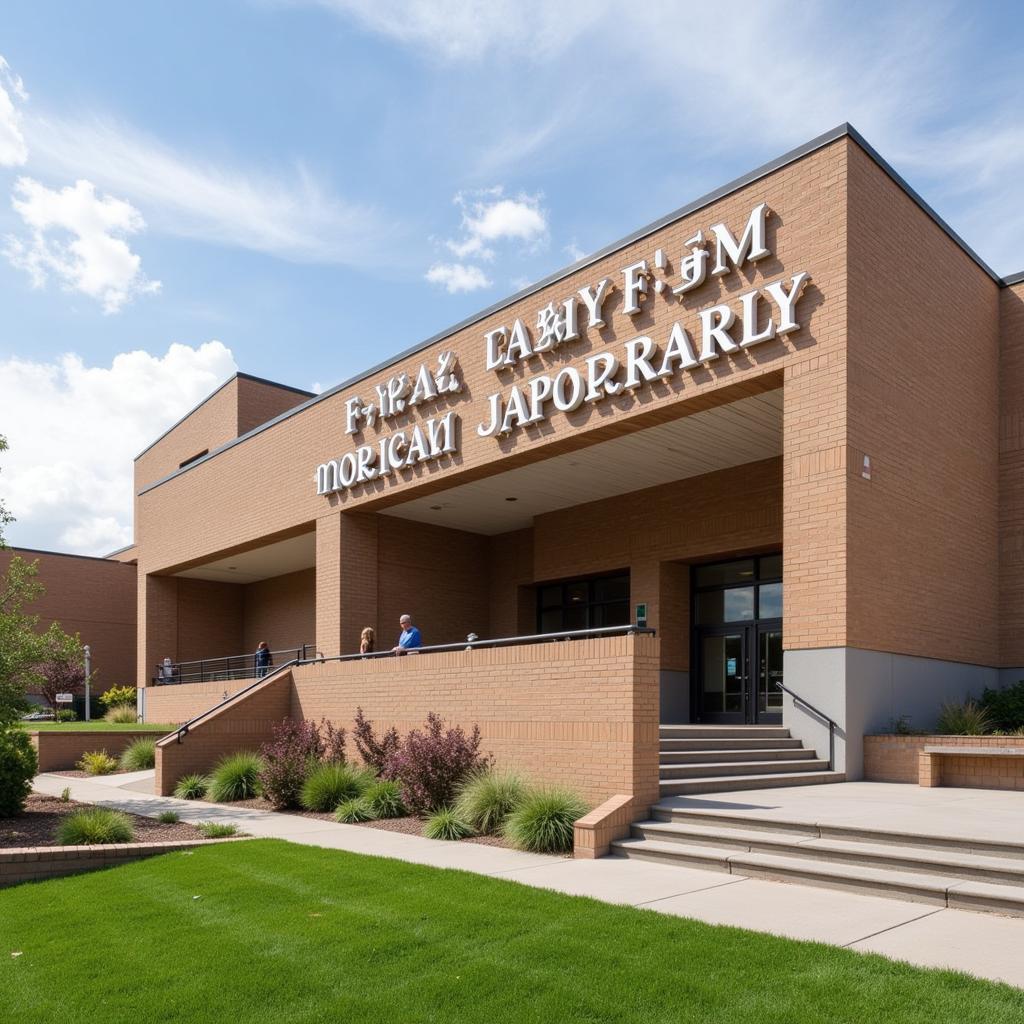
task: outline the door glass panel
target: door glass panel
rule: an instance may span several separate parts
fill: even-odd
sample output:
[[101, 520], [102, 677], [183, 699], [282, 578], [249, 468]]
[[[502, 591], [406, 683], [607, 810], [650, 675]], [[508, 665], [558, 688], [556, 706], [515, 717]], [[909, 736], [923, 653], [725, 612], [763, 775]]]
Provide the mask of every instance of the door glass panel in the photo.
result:
[[760, 585], [759, 592], [759, 612], [758, 617], [762, 619], [769, 619], [782, 618], [782, 583]]
[[745, 587], [697, 594], [697, 624], [702, 625], [714, 625], [739, 621], [749, 621], [754, 619], [754, 587]]
[[782, 714], [783, 694], [775, 684], [783, 680], [782, 634], [780, 630], [767, 630], [759, 633], [758, 640], [758, 713]]
[[743, 710], [743, 634], [731, 634], [722, 636], [704, 636], [702, 646], [702, 683], [703, 705], [705, 711], [713, 713], [731, 712], [740, 714]]

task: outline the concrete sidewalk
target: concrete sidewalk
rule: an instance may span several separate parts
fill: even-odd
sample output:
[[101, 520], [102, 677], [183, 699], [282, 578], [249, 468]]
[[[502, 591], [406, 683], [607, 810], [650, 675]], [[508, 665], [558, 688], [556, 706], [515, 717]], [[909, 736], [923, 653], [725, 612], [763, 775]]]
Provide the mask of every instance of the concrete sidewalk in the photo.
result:
[[172, 808], [186, 821], [214, 820], [234, 823], [251, 835], [403, 860], [441, 868], [455, 868], [563, 892], [705, 921], [874, 952], [922, 966], [950, 968], [1024, 987], [1024, 919], [1008, 918], [799, 885], [787, 885], [709, 871], [616, 858], [589, 861], [530, 854], [472, 843], [451, 843], [291, 815], [152, 796], [151, 772], [86, 779], [44, 774], [36, 777], [35, 790], [55, 796], [68, 786], [74, 799], [151, 817]]

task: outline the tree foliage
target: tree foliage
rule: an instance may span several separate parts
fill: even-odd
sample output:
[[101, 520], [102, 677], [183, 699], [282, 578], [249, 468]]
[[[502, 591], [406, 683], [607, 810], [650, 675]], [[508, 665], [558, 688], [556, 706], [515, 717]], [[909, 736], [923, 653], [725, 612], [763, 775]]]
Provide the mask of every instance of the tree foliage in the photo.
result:
[[40, 657], [34, 669], [40, 678], [39, 691], [44, 700], [55, 710], [57, 706], [56, 697], [58, 693], [79, 693], [83, 690], [86, 678], [83, 650], [78, 634], [72, 636], [63, 632], [58, 623], [53, 623], [40, 638]]
[[[0, 549], [6, 547], [4, 536], [4, 527], [15, 520], [7, 509], [1, 496], [0, 498]], [[0, 454], [8, 449], [8, 444], [5, 436], [0, 435]]]

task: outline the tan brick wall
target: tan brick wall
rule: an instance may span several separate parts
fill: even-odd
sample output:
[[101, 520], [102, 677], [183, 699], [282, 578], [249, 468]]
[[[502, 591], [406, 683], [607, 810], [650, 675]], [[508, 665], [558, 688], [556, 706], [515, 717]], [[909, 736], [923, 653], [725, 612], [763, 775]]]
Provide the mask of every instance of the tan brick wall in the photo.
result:
[[178, 632], [174, 660], [184, 661], [233, 655], [246, 652], [243, 625], [245, 588], [239, 585], [198, 579], [183, 578], [178, 580]]
[[[997, 546], [999, 341], [998, 332], [998, 285], [859, 148], [852, 148], [849, 166], [849, 274], [847, 556], [847, 644], [862, 648], [986, 665], [998, 664]], [[871, 457], [871, 481], [860, 478], [863, 453]]]
[[243, 633], [242, 652], [254, 651], [261, 640], [265, 640], [273, 652], [315, 643], [316, 631], [316, 569], [307, 569], [243, 586]]
[[88, 732], [74, 731], [62, 732], [41, 730], [29, 732], [30, 739], [37, 752], [40, 772], [60, 771], [74, 769], [84, 753], [95, 751], [105, 751], [116, 758], [133, 742], [138, 738], [158, 739], [161, 735], [152, 731], [134, 731]]
[[305, 401], [311, 396], [272, 383], [239, 376], [237, 380], [238, 407], [237, 412], [237, 435], [241, 435]]
[[199, 683], [147, 686], [145, 696], [145, 721], [156, 723], [181, 724], [208, 710], [222, 701], [225, 694], [232, 696], [253, 681], [253, 679]]
[[[872, 735], [864, 737], [864, 777], [866, 781], [908, 783], [919, 783], [920, 758], [926, 746], [959, 747], [1024, 748], [1024, 737], [1004, 736], [957, 736], [929, 735], [923, 736]], [[1024, 758], [1008, 758], [943, 756], [934, 784], [975, 788], [1024, 789]]]
[[5, 572], [12, 557], [19, 555], [28, 562], [38, 561], [39, 573], [37, 579], [46, 589], [45, 594], [26, 608], [26, 612], [39, 615], [39, 630], [45, 630], [53, 622], [58, 622], [65, 633], [79, 633], [82, 643], [90, 645], [94, 673], [93, 692], [99, 693], [115, 685], [134, 685], [136, 650], [136, 569], [134, 565], [103, 559], [22, 550], [0, 549], [0, 573]]
[[[223, 755], [243, 750], [255, 751], [272, 737], [272, 729], [290, 714], [292, 682], [290, 672], [286, 670], [268, 677], [236, 702], [228, 702], [215, 709], [185, 735], [171, 734], [157, 743], [155, 793], [162, 796], [170, 795], [179, 779], [188, 773], [208, 773]], [[192, 689], [186, 685], [154, 688], [150, 693]]]
[[295, 668], [291, 715], [311, 719], [326, 718], [348, 729], [357, 706], [381, 729], [394, 725], [402, 732], [421, 726], [428, 712], [440, 713], [449, 723], [481, 727], [484, 751], [494, 754], [499, 765], [517, 768], [539, 781], [564, 783], [577, 789], [594, 805], [618, 793], [635, 795], [640, 806], [656, 800], [659, 703], [657, 640], [648, 636], [613, 638], [340, 663], [332, 662]]
[[1007, 667], [1024, 667], [1024, 282], [1002, 290], [1000, 294], [999, 490], [1000, 494], [999, 519], [999, 627], [1000, 664]]
[[108, 867], [113, 867], [150, 857], [219, 843], [245, 841], [246, 837], [232, 837], [224, 839], [201, 840], [155, 843], [136, 843], [105, 846], [78, 846], [11, 848], [0, 850], [0, 887], [76, 874]]

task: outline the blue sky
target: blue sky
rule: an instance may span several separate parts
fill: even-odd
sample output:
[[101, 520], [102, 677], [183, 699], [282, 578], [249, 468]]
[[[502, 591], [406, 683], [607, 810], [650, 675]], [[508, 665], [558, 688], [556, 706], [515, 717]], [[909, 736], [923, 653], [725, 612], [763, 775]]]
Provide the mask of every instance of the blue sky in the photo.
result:
[[143, 4], [107, 2], [11, 4], [0, 34], [0, 310], [0, 430], [10, 441], [0, 492], [19, 520], [8, 532], [12, 543], [97, 554], [131, 538], [130, 457], [236, 368], [305, 388], [325, 388], [845, 120], [852, 122], [999, 273], [1024, 270], [1024, 114], [1024, 27], [1011, 4], [782, 4], [585, 3], [248, 0]]

